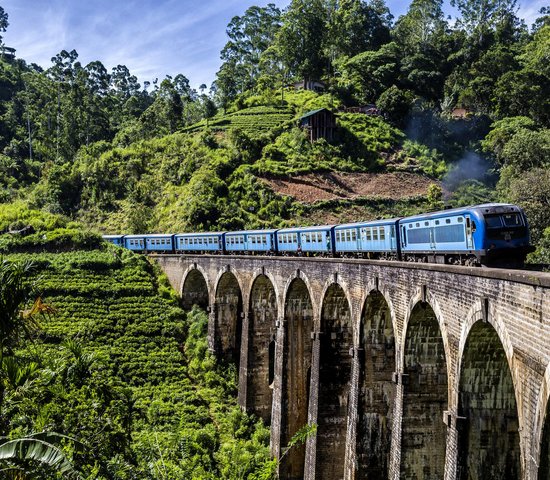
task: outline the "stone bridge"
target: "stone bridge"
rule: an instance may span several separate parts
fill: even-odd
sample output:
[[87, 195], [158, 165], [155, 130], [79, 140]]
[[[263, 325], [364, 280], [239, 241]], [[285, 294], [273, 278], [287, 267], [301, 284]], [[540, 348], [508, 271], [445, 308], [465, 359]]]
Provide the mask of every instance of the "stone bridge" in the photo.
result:
[[[222, 361], [236, 362], [239, 369], [239, 404], [271, 426], [271, 450], [280, 460], [281, 479], [318, 479], [515, 480], [548, 480], [550, 476], [550, 274], [529, 272], [367, 260], [241, 256], [154, 255], [187, 308], [196, 303], [209, 310], [209, 345]], [[305, 445], [285, 452], [285, 447], [297, 431], [307, 424], [317, 424], [316, 434], [309, 436]]]

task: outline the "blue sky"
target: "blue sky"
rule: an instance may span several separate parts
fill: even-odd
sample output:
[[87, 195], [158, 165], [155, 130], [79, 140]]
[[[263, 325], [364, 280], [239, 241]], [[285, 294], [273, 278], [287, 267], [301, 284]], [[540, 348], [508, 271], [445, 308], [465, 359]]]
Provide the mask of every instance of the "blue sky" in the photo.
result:
[[[268, 0], [161, 0], [0, 0], [0, 4], [8, 14], [10, 25], [4, 36], [5, 44], [17, 49], [18, 56], [47, 68], [51, 65], [50, 59], [62, 50], [76, 50], [83, 65], [98, 59], [109, 69], [119, 64], [124, 64], [142, 81], [182, 73], [189, 78], [192, 85], [196, 87], [203, 83], [210, 85], [220, 64], [219, 53], [226, 41], [225, 28], [233, 16], [240, 15], [251, 5], [267, 5]], [[548, 0], [523, 0], [518, 14], [530, 25], [541, 7], [547, 4]], [[407, 10], [408, 1], [386, 0], [395, 18]], [[289, 4], [289, 0], [270, 0], [282, 9]], [[446, 11], [452, 13], [447, 1]]]

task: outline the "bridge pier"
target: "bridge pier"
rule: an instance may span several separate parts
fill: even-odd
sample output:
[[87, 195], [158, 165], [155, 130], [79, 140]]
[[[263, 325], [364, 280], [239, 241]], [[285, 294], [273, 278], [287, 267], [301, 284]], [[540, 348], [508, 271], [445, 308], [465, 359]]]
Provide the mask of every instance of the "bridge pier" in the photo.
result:
[[[354, 479], [388, 478], [393, 480], [486, 478], [496, 472], [495, 480], [548, 480], [550, 469], [550, 275], [541, 273], [365, 260], [220, 256], [156, 255], [156, 259], [187, 306], [194, 301], [204, 303], [204, 284], [209, 298], [209, 348], [223, 360], [239, 363], [239, 404], [271, 424], [271, 450], [280, 459], [292, 436], [307, 423], [318, 424], [317, 434], [308, 438], [305, 448], [294, 448], [281, 460], [280, 479]], [[265, 280], [255, 281], [265, 273], [274, 287], [270, 295]]]

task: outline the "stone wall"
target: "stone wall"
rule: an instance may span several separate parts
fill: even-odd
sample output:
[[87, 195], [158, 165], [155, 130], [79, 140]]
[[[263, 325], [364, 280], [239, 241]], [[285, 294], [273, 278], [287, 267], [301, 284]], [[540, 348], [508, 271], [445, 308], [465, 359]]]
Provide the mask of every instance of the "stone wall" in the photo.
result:
[[262, 417], [271, 427], [272, 452], [278, 457], [294, 433], [307, 422], [318, 424], [317, 434], [310, 437], [305, 447], [294, 449], [282, 460], [281, 479], [349, 478], [434, 479], [487, 478], [536, 480], [547, 474], [550, 455], [550, 421], [547, 417], [550, 382], [550, 275], [540, 273], [394, 262], [341, 259], [166, 255], [154, 257], [188, 306], [195, 299], [204, 305], [206, 295], [210, 312], [209, 345], [223, 359], [235, 361], [239, 355], [239, 402], [245, 409]]

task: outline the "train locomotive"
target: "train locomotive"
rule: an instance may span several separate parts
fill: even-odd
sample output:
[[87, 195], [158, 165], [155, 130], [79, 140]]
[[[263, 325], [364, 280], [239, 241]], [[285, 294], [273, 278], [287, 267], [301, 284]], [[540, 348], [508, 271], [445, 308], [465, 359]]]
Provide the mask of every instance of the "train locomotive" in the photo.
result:
[[119, 246], [141, 253], [180, 253], [303, 256], [323, 256], [380, 259], [476, 266], [498, 266], [517, 267], [523, 265], [526, 255], [535, 249], [531, 246], [527, 219], [521, 208], [512, 204], [491, 203], [445, 210], [407, 217], [343, 224], [276, 229], [170, 234], [114, 235], [103, 235], [105, 240]]

